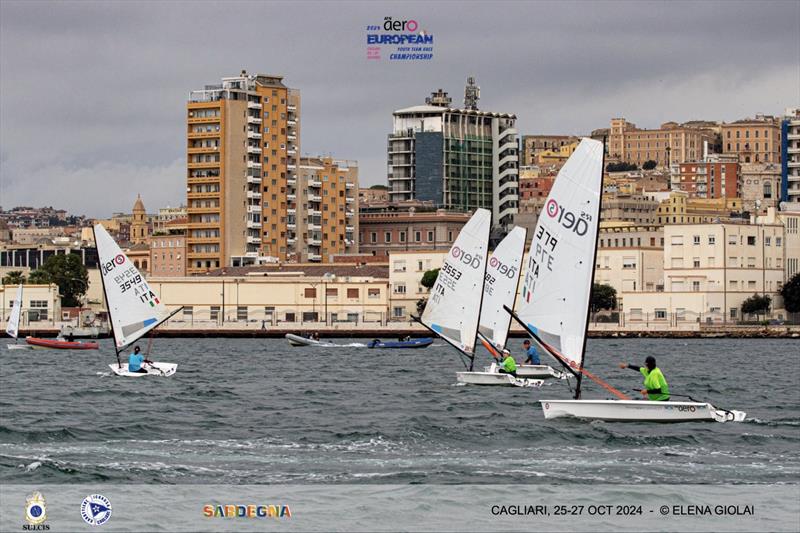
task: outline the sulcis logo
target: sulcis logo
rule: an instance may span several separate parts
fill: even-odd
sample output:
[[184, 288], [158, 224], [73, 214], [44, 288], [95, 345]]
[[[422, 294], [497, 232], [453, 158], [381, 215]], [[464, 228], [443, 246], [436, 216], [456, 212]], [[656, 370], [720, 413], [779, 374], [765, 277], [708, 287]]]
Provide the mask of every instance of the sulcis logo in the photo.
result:
[[559, 204], [555, 199], [550, 198], [545, 207], [546, 212], [549, 217], [555, 219], [566, 229], [571, 230], [579, 236], [584, 236], [588, 230], [588, 224], [587, 219], [590, 219], [589, 215], [583, 214], [578, 218], [573, 212], [565, 210], [563, 206]]
[[25, 519], [27, 523], [21, 528], [25, 531], [49, 531], [50, 525], [45, 523], [47, 517], [45, 500], [43, 496], [40, 492], [36, 491], [26, 497], [25, 515]]
[[462, 250], [458, 246], [454, 246], [451, 251], [451, 255], [461, 263], [470, 267], [476, 269], [480, 268], [483, 261], [483, 256], [480, 254], [471, 254]]
[[84, 521], [91, 526], [100, 526], [107, 522], [110, 518], [112, 513], [112, 508], [109, 500], [101, 494], [93, 494], [88, 496], [82, 501], [80, 509], [81, 515]]

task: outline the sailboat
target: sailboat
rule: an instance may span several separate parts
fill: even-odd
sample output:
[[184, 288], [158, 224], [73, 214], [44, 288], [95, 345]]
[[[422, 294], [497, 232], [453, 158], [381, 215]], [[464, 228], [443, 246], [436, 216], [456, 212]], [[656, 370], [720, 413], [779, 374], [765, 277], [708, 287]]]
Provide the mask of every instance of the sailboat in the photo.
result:
[[[716, 408], [705, 402], [687, 402], [632, 400], [583, 368], [589, 317], [590, 294], [594, 279], [600, 214], [604, 160], [604, 142], [584, 138], [559, 172], [539, 218], [534, 233], [522, 293], [523, 300], [517, 314], [506, 308], [544, 350], [562, 363], [566, 370], [576, 375], [574, 400], [540, 400], [545, 418], [572, 417], [588, 419], [675, 422], [695, 420], [726, 421], [743, 421], [746, 413]], [[619, 399], [581, 400], [581, 379], [586, 375]]]
[[[498, 244], [487, 264], [482, 303], [480, 308], [478, 338], [490, 353], [498, 357], [506, 345], [511, 320], [511, 316], [504, 310], [504, 304], [513, 308], [516, 297], [527, 233], [525, 228], [517, 226]], [[482, 371], [474, 371], [472, 363], [467, 371], [457, 373], [458, 382], [467, 384], [509, 386], [540, 386], [543, 382], [539, 379], [520, 379], [520, 370], [522, 366], [518, 366], [517, 377], [499, 371], [498, 365], [494, 362]]]
[[23, 289], [23, 285], [20, 283], [18, 287], [15, 300], [13, 302], [13, 307], [6, 326], [6, 333], [14, 339], [15, 343], [6, 345], [9, 350], [33, 349], [33, 346], [17, 343], [19, 330], [19, 326], [21, 315]]
[[146, 363], [142, 366], [148, 373], [129, 372], [127, 363], [120, 360], [120, 352], [181, 310], [180, 308], [170, 313], [135, 266], [123, 252], [101, 224], [96, 224], [93, 229], [100, 266], [103, 289], [108, 309], [117, 360], [117, 364], [109, 364], [111, 369], [117, 376], [138, 377], [151, 375], [160, 376], [170, 376], [176, 372], [177, 364], [160, 362]]
[[491, 211], [479, 208], [461, 230], [453, 244], [440, 270], [424, 311], [418, 321], [458, 351], [467, 369], [471, 368], [474, 360], [477, 335], [479, 323], [479, 312], [484, 294], [483, 290], [487, 264], [488, 243], [491, 220]]

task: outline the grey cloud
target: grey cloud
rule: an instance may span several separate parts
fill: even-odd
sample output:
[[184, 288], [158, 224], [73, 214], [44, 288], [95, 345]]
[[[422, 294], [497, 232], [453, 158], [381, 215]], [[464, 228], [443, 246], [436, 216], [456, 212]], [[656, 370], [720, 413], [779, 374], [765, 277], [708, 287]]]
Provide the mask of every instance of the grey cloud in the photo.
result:
[[[623, 116], [645, 128], [670, 120], [707, 119], [732, 120], [758, 112], [779, 113], [788, 105], [797, 105], [800, 92], [800, 2], [450, 2], [400, 3], [268, 2], [60, 3], [3, 1], [0, 8], [0, 205], [6, 207], [21, 203], [50, 204], [100, 217], [130, 207], [136, 192], [142, 193], [149, 208], [181, 202], [185, 188], [182, 165], [185, 155], [184, 110], [188, 92], [241, 70], [279, 74], [302, 93], [302, 151], [358, 159], [363, 184], [385, 182], [385, 139], [394, 109], [421, 103], [431, 90], [442, 87], [460, 104], [466, 75], [475, 75], [482, 90], [481, 108], [518, 114], [520, 132], [581, 133], [607, 126], [610, 117]], [[434, 60], [427, 64], [368, 62], [365, 57], [365, 25], [381, 22], [384, 16], [417, 19], [436, 39]]]

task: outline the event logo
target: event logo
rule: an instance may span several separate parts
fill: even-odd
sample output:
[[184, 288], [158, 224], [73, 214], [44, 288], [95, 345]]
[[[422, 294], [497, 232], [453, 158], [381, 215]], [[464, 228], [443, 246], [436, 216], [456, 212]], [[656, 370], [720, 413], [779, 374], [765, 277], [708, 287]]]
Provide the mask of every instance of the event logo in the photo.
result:
[[425, 30], [420, 30], [420, 24], [416, 19], [396, 20], [390, 16], [386, 16], [382, 25], [367, 25], [367, 59], [378, 60], [382, 58], [381, 52], [385, 48], [389, 51], [388, 60], [393, 61], [425, 61], [433, 58], [433, 35]]
[[253, 504], [243, 505], [209, 505], [203, 506], [203, 515], [207, 518], [265, 518], [288, 519], [292, 517], [290, 508], [286, 505], [257, 505]]
[[87, 524], [94, 526], [99, 526], [104, 524], [110, 519], [112, 512], [112, 508], [109, 500], [101, 494], [93, 494], [86, 497], [81, 504], [80, 510], [82, 517]]
[[47, 520], [45, 499], [40, 492], [35, 491], [26, 498], [25, 515], [25, 519], [27, 523], [23, 525], [23, 530], [28, 531], [45, 531], [50, 529], [48, 524], [43, 523]]
[[516, 275], [517, 267], [513, 266], [509, 266], [501, 262], [500, 260], [493, 256], [489, 261], [489, 266], [510, 279], [513, 279]]
[[548, 201], [545, 207], [547, 213], [550, 218], [557, 218], [557, 222], [561, 224], [565, 228], [574, 232], [580, 236], [584, 236], [588, 230], [588, 224], [587, 219], [591, 218], [587, 215], [582, 213], [580, 217], [576, 217], [574, 213], [565, 210], [563, 206], [558, 204], [556, 200], [551, 198]]
[[483, 256], [479, 254], [471, 254], [464, 251], [458, 247], [454, 246], [451, 251], [451, 255], [462, 263], [474, 269], [479, 269], [482, 263]]

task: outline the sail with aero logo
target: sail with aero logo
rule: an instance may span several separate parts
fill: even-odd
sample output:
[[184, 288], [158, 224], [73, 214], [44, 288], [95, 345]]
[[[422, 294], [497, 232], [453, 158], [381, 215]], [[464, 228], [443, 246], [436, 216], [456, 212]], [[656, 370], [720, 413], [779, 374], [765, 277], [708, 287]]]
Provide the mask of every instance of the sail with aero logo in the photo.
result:
[[18, 287], [15, 299], [12, 303], [13, 307], [6, 326], [6, 333], [15, 339], [17, 339], [19, 330], [19, 324], [21, 316], [23, 285], [20, 283]]
[[102, 225], [96, 224], [94, 228], [95, 238], [104, 290], [117, 349], [121, 349], [137, 340], [168, 318], [170, 313], [149, 285], [143, 276], [115, 242]]
[[582, 363], [590, 294], [593, 275], [603, 171], [603, 142], [584, 138], [560, 171], [546, 200], [534, 231], [524, 278], [518, 317], [544, 341], [560, 352], [577, 369]]
[[525, 228], [517, 226], [499, 243], [489, 259], [486, 272], [484, 291], [484, 296], [481, 309], [479, 330], [481, 335], [491, 342], [497, 348], [504, 348], [507, 340], [511, 316], [503, 307], [506, 306], [513, 309], [517, 294], [527, 233]]
[[486, 269], [488, 245], [491, 220], [491, 212], [485, 209], [478, 209], [460, 231], [447, 256], [430, 293], [426, 307], [421, 317], [421, 322], [459, 350], [469, 355], [474, 354]]

